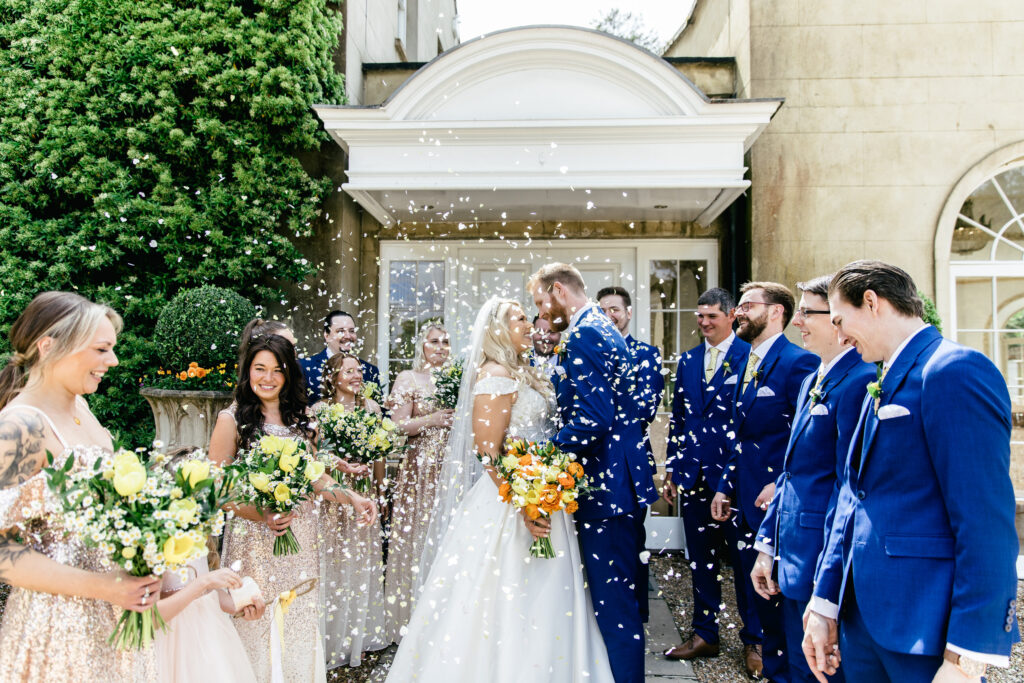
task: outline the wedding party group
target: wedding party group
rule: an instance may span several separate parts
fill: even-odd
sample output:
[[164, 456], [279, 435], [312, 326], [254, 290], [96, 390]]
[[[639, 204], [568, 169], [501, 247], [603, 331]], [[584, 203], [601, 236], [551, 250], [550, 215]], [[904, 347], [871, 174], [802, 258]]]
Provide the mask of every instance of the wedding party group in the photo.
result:
[[[300, 359], [292, 330], [282, 322], [255, 319], [239, 332], [238, 376], [231, 405], [219, 414], [207, 450], [118, 449], [85, 400], [117, 366], [118, 312], [68, 291], [37, 294], [10, 329], [11, 358], [0, 373], [0, 581], [12, 586], [0, 624], [0, 681], [326, 681], [329, 669], [359, 664], [364, 653], [396, 646], [387, 681], [521, 681], [637, 683], [645, 680], [648, 575], [645, 518], [660, 495], [680, 510], [693, 588], [692, 635], [663, 654], [671, 660], [719, 656], [722, 564], [733, 567], [746, 673], [769, 681], [978, 681], [989, 666], [1005, 666], [1017, 640], [1014, 499], [1009, 473], [1011, 410], [1006, 382], [986, 356], [946, 339], [928, 323], [913, 279], [896, 265], [860, 260], [791, 289], [776, 282], [747, 282], [737, 294], [716, 287], [701, 293], [694, 306], [703, 341], [680, 357], [673, 380], [665, 484], [657, 491], [651, 431], [667, 383], [659, 351], [630, 336], [631, 292], [611, 285], [591, 296], [575, 266], [550, 262], [531, 276], [519, 300], [491, 297], [478, 309], [468, 344], [454, 358], [445, 326], [428, 320], [417, 333], [412, 367], [397, 374], [385, 398], [378, 369], [355, 354], [359, 339], [354, 316], [334, 310], [324, 318], [324, 351]], [[803, 343], [795, 345], [784, 333], [792, 321]], [[384, 463], [400, 462], [391, 479]]]

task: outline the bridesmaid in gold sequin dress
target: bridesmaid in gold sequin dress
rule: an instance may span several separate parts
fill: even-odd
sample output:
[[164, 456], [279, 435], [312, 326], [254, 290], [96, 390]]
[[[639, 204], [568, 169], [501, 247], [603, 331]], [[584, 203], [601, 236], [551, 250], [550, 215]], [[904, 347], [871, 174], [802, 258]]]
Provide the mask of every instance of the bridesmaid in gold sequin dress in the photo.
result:
[[59, 520], [49, 514], [59, 511], [59, 504], [48, 489], [43, 469], [47, 450], [56, 455], [75, 453], [77, 467], [89, 467], [112, 447], [111, 436], [95, 419], [82, 395], [96, 392], [105, 373], [118, 362], [113, 350], [122, 321], [114, 311], [70, 292], [46, 292], [35, 297], [9, 331], [13, 356], [0, 374], [0, 580], [12, 586], [0, 626], [0, 681], [60, 681], [73, 679], [78, 683], [155, 681], [157, 674], [153, 649], [119, 652], [105, 642], [123, 609], [145, 612], [159, 596], [161, 581], [154, 577], [131, 577], [102, 569], [97, 552], [66, 536]]
[[399, 466], [392, 498], [392, 512], [385, 586], [387, 608], [390, 613], [389, 634], [392, 641], [400, 643], [403, 627], [407, 626], [413, 607], [420, 559], [434, 501], [438, 479], [454, 410], [439, 409], [432, 401], [435, 388], [431, 372], [449, 358], [450, 346], [448, 334], [440, 324], [432, 323], [424, 326], [418, 337], [413, 369], [398, 374], [387, 403], [391, 418], [409, 438], [403, 461]]
[[[362, 525], [349, 508], [336, 507], [326, 511], [324, 529], [324, 582], [326, 597], [326, 634], [325, 643], [329, 669], [345, 665], [360, 666], [362, 652], [382, 650], [392, 643], [387, 636], [387, 617], [384, 599], [383, 531], [379, 520], [373, 525]], [[354, 354], [340, 352], [330, 357], [325, 366], [321, 393], [326, 403], [341, 403], [348, 411], [359, 407], [377, 415], [381, 414], [380, 405], [362, 396], [363, 381], [361, 361]], [[373, 464], [372, 473], [366, 465], [339, 461], [334, 476], [345, 483], [353, 481], [352, 469], [358, 468], [358, 476], [370, 476], [375, 498], [380, 499], [385, 471], [383, 460]]]
[[[268, 605], [283, 591], [291, 590], [307, 580], [320, 578], [321, 552], [319, 533], [321, 506], [327, 504], [352, 504], [366, 524], [376, 520], [376, 507], [372, 502], [353, 492], [341, 489], [326, 473], [317, 484], [317, 499], [304, 503], [297, 511], [287, 515], [264, 513], [251, 506], [239, 506], [225, 533], [222, 554], [225, 567], [240, 562], [239, 573], [255, 579]], [[232, 462], [239, 448], [246, 448], [263, 434], [314, 440], [315, 432], [306, 415], [305, 387], [292, 342], [272, 332], [245, 341], [245, 356], [240, 366], [234, 404], [219, 415], [210, 444], [210, 458], [222, 464]], [[277, 663], [284, 680], [289, 682], [318, 683], [326, 680], [321, 624], [320, 589], [296, 597], [284, 619], [284, 646], [281, 661]], [[273, 665], [270, 655], [270, 637], [272, 610], [268, 607], [263, 620], [236, 622], [236, 626], [259, 682], [271, 681]], [[273, 556], [273, 539], [290, 527], [301, 547], [299, 554]]]

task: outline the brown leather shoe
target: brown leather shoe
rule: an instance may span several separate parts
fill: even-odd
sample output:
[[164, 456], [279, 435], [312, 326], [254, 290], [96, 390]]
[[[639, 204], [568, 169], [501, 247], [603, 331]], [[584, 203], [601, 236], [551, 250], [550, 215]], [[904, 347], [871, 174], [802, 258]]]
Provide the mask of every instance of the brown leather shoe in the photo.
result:
[[703, 640], [700, 636], [693, 634], [690, 639], [665, 651], [664, 654], [668, 660], [689, 660], [697, 658], [711, 657], [715, 657], [719, 655], [720, 646], [718, 643], [710, 644]]
[[743, 654], [745, 670], [748, 676], [754, 679], [762, 679], [763, 666], [761, 650], [761, 646], [756, 644], [748, 644], [743, 646]]

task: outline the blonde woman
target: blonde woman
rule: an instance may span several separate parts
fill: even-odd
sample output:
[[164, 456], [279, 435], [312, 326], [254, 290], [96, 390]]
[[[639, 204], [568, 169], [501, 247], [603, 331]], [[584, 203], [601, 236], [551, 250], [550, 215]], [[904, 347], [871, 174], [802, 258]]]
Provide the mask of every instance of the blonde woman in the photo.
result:
[[[391, 644], [387, 631], [388, 620], [384, 595], [383, 530], [379, 519], [373, 524], [362, 524], [349, 508], [333, 507], [326, 511], [322, 533], [324, 540], [323, 568], [325, 596], [325, 648], [329, 670], [343, 665], [360, 666], [363, 652], [380, 650]], [[359, 358], [349, 352], [340, 352], [331, 356], [325, 364], [320, 394], [326, 404], [338, 403], [348, 411], [360, 408], [377, 415], [381, 415], [381, 408], [376, 402], [363, 396], [363, 372]], [[375, 497], [379, 499], [385, 473], [383, 461], [374, 463], [372, 473], [367, 466], [337, 463], [334, 475], [342, 485], [350, 485], [352, 476], [372, 475]]]
[[123, 609], [145, 612], [160, 595], [161, 583], [157, 577], [132, 577], [103, 570], [97, 553], [65, 534], [58, 517], [49, 515], [59, 509], [42, 472], [48, 450], [62, 463], [64, 454], [74, 453], [77, 467], [88, 467], [113, 447], [110, 434], [93, 416], [83, 396], [97, 391], [107, 371], [119, 364], [114, 349], [122, 319], [111, 309], [69, 292], [45, 292], [35, 297], [9, 330], [13, 355], [0, 374], [0, 581], [12, 586], [0, 627], [0, 681], [154, 681], [157, 675], [153, 650], [119, 652], [105, 642]]
[[[499, 477], [493, 469], [479, 466], [478, 454], [497, 459], [508, 436], [543, 442], [553, 434], [554, 395], [549, 380], [529, 364], [527, 352], [532, 348], [532, 326], [520, 305], [512, 300], [490, 299], [476, 318], [449, 450], [443, 467], [443, 491], [434, 517], [444, 519], [445, 505], [456, 505], [446, 524], [431, 524], [430, 539], [440, 545], [389, 673], [388, 681], [442, 681], [458, 671], [458, 680], [483, 680], [506, 683], [528, 680], [600, 683], [613, 681], [608, 658], [583, 579], [580, 554], [571, 514], [561, 513], [552, 516], [550, 527], [532, 526], [530, 532], [517, 511], [498, 497]], [[550, 536], [556, 555], [553, 559], [528, 559], [533, 536]], [[459, 480], [472, 487], [462, 498]]]
[[408, 437], [408, 445], [398, 471], [392, 498], [392, 512], [385, 586], [387, 606], [390, 612], [389, 631], [390, 642], [400, 642], [402, 630], [411, 615], [417, 578], [416, 573], [423, 550], [423, 541], [435, 496], [436, 485], [454, 410], [440, 409], [431, 401], [435, 391], [432, 370], [441, 366], [449, 358], [450, 344], [447, 331], [438, 323], [426, 323], [417, 337], [413, 367], [397, 376], [387, 403], [391, 418]]

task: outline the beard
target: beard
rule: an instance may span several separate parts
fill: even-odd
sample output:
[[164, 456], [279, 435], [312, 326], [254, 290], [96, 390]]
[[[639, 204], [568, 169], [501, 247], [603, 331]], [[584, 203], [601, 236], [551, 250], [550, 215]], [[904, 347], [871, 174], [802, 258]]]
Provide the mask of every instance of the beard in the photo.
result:
[[552, 331], [557, 332], [563, 332], [568, 328], [571, 317], [564, 305], [558, 302], [552, 298], [547, 311], [548, 318]]
[[768, 320], [767, 312], [760, 317], [755, 319], [747, 318], [746, 323], [741, 323], [736, 333], [739, 338], [746, 342], [750, 343], [754, 340], [766, 329]]

